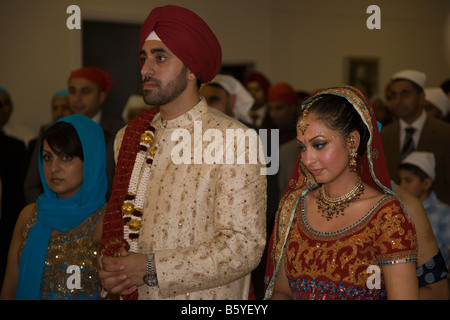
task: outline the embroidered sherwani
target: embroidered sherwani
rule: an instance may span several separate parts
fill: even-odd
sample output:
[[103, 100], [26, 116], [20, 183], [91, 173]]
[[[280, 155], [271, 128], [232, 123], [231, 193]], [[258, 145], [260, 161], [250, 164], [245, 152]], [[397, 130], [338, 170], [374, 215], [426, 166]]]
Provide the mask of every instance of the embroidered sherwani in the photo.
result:
[[[248, 295], [251, 271], [258, 265], [265, 245], [266, 185], [266, 178], [261, 171], [262, 166], [259, 160], [254, 164], [249, 164], [249, 142], [245, 146], [245, 164], [239, 164], [235, 157], [233, 164], [226, 160], [226, 152], [236, 154], [239, 149], [232, 143], [227, 145], [226, 136], [226, 129], [235, 129], [249, 130], [244, 125], [216, 110], [208, 107], [205, 101], [201, 100], [195, 107], [185, 114], [173, 120], [165, 121], [157, 114], [153, 121], [159, 146], [153, 161], [147, 189], [139, 240], [139, 251], [146, 254], [155, 252], [155, 263], [159, 284], [156, 288], [144, 285], [139, 287], [139, 299], [246, 299]], [[223, 164], [211, 163], [212, 146], [214, 139], [206, 142], [207, 129], [216, 129], [221, 132], [223, 139]], [[123, 129], [117, 134], [115, 147], [116, 159], [125, 130]], [[178, 163], [181, 157], [186, 163]], [[186, 152], [191, 152], [190, 157], [186, 157]], [[179, 133], [189, 134], [181, 137]]]

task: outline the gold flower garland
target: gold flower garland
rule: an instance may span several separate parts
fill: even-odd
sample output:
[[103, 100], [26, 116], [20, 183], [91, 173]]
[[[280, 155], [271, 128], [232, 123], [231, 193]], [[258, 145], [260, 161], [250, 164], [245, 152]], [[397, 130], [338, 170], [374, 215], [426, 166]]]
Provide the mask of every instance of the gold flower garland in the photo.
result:
[[[124, 224], [124, 237], [130, 246], [129, 252], [138, 252], [138, 244], [139, 232], [142, 225], [142, 212], [145, 201], [145, 196], [150, 175], [150, 170], [153, 163], [153, 159], [156, 153], [158, 146], [155, 142], [155, 128], [151, 125], [140, 137], [139, 152], [137, 153], [128, 187], [128, 193], [121, 208], [123, 214]], [[140, 175], [143, 167], [144, 167], [141, 178]]]

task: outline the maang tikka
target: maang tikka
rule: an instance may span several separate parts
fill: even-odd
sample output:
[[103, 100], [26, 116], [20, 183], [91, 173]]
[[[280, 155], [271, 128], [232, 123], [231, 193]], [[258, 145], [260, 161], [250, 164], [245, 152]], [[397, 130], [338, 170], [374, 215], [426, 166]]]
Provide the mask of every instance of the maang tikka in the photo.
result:
[[298, 127], [304, 136], [306, 130], [309, 125], [306, 119], [310, 108], [312, 104], [321, 99], [323, 97], [319, 97], [311, 101], [303, 108], [303, 112], [300, 120], [298, 124]]

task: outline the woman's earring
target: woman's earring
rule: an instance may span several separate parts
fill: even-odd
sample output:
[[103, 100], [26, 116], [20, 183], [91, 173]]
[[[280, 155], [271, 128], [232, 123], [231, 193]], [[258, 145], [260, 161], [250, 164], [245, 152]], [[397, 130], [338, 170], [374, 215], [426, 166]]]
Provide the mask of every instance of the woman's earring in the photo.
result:
[[357, 169], [357, 160], [358, 154], [357, 156], [357, 151], [354, 138], [351, 135], [350, 140], [351, 147], [351, 151], [349, 154], [349, 165], [350, 171], [355, 172]]

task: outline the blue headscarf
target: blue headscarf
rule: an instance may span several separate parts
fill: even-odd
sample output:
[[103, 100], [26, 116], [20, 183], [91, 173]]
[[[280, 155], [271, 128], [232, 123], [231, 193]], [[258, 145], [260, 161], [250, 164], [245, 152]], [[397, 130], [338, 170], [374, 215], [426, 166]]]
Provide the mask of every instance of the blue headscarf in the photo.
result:
[[64, 96], [62, 97], [68, 97], [68, 90], [66, 89], [58, 91], [53, 95], [52, 100], [58, 97]]
[[1, 93], [5, 93], [8, 97], [9, 98], [10, 98], [10, 94], [9, 93], [4, 87], [0, 87], [0, 91]]
[[28, 236], [20, 258], [18, 283], [16, 294], [16, 299], [27, 300], [40, 300], [40, 290], [48, 245], [52, 230], [65, 231], [76, 227], [105, 204], [107, 187], [105, 141], [103, 132], [100, 126], [86, 116], [77, 114], [62, 118], [55, 122], [65, 122], [71, 124], [76, 129], [82, 145], [84, 158], [83, 175], [83, 184], [76, 194], [69, 198], [59, 199], [56, 193], [51, 190], [45, 180], [42, 163], [42, 156], [39, 157], [39, 171], [44, 190], [37, 200], [37, 219]]

